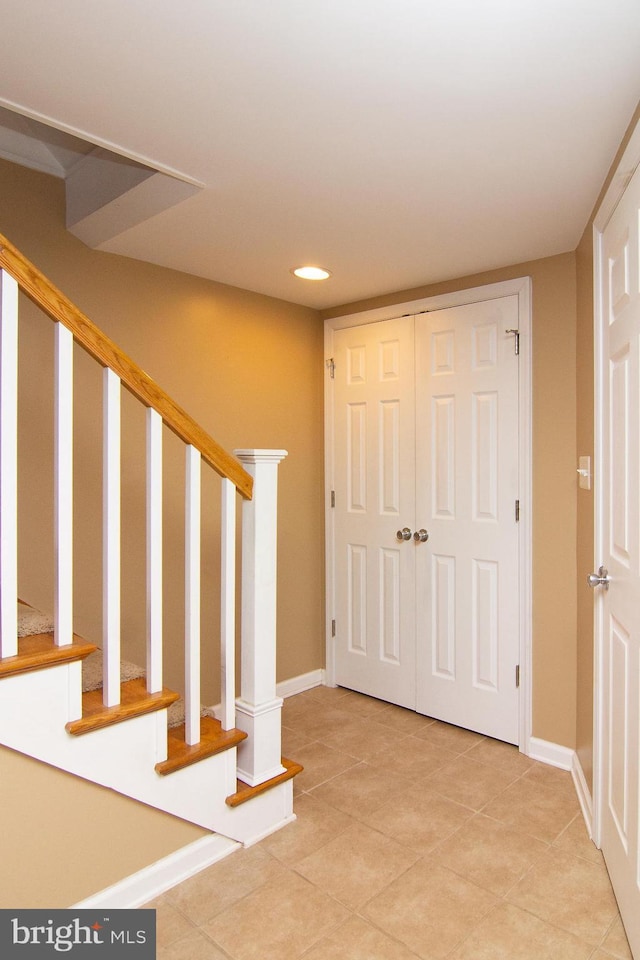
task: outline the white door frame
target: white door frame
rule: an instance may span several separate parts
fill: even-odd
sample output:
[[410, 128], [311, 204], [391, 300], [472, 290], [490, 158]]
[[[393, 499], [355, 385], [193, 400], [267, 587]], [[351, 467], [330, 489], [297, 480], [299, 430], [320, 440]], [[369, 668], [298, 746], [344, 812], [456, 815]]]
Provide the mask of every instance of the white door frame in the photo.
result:
[[[593, 570], [597, 570], [604, 556], [603, 512], [604, 508], [602, 477], [604, 451], [603, 446], [603, 408], [602, 375], [604, 358], [602, 330], [603, 317], [602, 300], [602, 236], [608, 222], [623, 194], [640, 161], [640, 121], [632, 134], [620, 160], [594, 219], [593, 231], [594, 285], [594, 421], [595, 441], [594, 464], [594, 561]], [[594, 595], [594, 735], [593, 758], [593, 813], [591, 827], [592, 838], [597, 847], [601, 847], [602, 823], [602, 804], [605, 793], [602, 779], [604, 775], [603, 758], [603, 698], [602, 693], [604, 632], [603, 615], [604, 598], [601, 591], [595, 590]]]
[[331, 506], [331, 492], [334, 488], [334, 417], [331, 362], [333, 355], [333, 334], [335, 330], [367, 324], [389, 319], [515, 295], [519, 298], [520, 363], [519, 374], [519, 480], [520, 502], [520, 609], [519, 616], [520, 668], [519, 750], [528, 754], [532, 728], [532, 392], [532, 345], [531, 278], [524, 277], [432, 297], [398, 303], [385, 307], [325, 320], [325, 532], [326, 554], [326, 660], [325, 683], [335, 687], [335, 640], [332, 627], [335, 615], [335, 559], [333, 517]]

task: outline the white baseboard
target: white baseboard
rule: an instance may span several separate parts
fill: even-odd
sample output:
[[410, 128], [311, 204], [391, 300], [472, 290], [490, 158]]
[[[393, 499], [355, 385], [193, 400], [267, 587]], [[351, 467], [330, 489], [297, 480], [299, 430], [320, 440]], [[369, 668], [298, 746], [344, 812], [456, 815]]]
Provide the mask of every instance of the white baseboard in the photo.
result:
[[253, 837], [243, 844], [246, 848], [250, 847], [261, 841], [279, 830], [283, 827], [297, 820], [296, 814], [292, 812], [292, 814], [276, 825]]
[[593, 839], [593, 804], [591, 792], [587, 783], [585, 775], [579, 759], [577, 753], [574, 756], [574, 761], [571, 772], [579, 802], [587, 830], [590, 838]]
[[286, 698], [324, 684], [325, 680], [325, 669], [318, 669], [302, 675], [297, 676], [281, 682], [276, 685], [276, 692], [279, 697]]
[[136, 908], [151, 901], [172, 887], [241, 848], [242, 844], [218, 834], [214, 834], [196, 841], [182, 848], [115, 884], [71, 906], [74, 909], [94, 908], [107, 909]]
[[529, 750], [527, 755], [531, 758], [570, 772], [571, 773], [577, 796], [589, 836], [592, 839], [592, 823], [593, 811], [591, 794], [581, 765], [576, 750], [537, 738], [531, 737], [529, 743]]
[[564, 770], [571, 771], [573, 770], [575, 754], [575, 750], [532, 736], [529, 740], [529, 749], [527, 753], [530, 758]]
[[[321, 685], [325, 683], [325, 669], [319, 669], [291, 678], [276, 684], [276, 695], [284, 699]], [[220, 719], [221, 715], [221, 703], [207, 707], [213, 713], [216, 718]]]

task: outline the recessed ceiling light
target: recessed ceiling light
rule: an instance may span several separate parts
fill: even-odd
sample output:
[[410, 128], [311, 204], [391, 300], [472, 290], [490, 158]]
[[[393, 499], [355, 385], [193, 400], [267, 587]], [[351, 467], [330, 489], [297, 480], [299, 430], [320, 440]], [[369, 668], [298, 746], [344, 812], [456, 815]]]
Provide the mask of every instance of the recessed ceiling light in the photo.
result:
[[297, 277], [308, 280], [323, 280], [328, 278], [331, 276], [331, 272], [321, 267], [307, 265], [294, 268], [291, 272]]

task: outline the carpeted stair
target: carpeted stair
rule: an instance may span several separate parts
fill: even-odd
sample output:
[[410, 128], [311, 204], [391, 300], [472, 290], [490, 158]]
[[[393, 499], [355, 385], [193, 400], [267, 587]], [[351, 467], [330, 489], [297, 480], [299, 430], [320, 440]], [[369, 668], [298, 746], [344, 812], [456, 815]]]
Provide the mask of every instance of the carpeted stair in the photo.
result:
[[[54, 632], [54, 623], [52, 618], [19, 600], [18, 605], [18, 638]], [[102, 650], [99, 648], [94, 652], [84, 659], [82, 665], [82, 689], [84, 693], [102, 688], [103, 660]], [[145, 677], [145, 669], [127, 660], [121, 660], [120, 671], [121, 683], [140, 678]], [[168, 728], [174, 728], [184, 723], [184, 702], [181, 698], [168, 708]], [[201, 711], [201, 717], [215, 717], [215, 713], [211, 708], [202, 706]]]

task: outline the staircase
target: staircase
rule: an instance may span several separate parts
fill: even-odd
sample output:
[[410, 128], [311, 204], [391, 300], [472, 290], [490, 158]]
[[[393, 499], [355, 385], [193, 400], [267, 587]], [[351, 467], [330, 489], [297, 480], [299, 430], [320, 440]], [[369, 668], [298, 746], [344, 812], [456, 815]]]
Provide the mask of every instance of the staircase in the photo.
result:
[[[281, 703], [275, 688], [275, 591], [277, 470], [285, 450], [239, 450], [230, 456], [27, 260], [10, 242], [0, 235], [0, 743], [4, 745], [242, 843], [251, 843], [293, 819], [292, 779], [302, 767], [280, 756]], [[53, 321], [55, 386], [50, 406], [55, 426], [53, 619], [19, 636], [17, 557], [18, 553], [18, 363], [19, 291], [40, 309], [43, 323]], [[74, 634], [73, 597], [74, 479], [73, 366], [75, 342], [102, 368], [103, 388], [103, 628], [100, 647]], [[132, 679], [122, 678], [121, 601], [121, 395], [123, 386], [146, 410], [146, 663]], [[184, 445], [185, 479], [184, 723], [172, 724], [168, 715], [181, 694], [163, 685], [163, 432], [167, 427]], [[212, 469], [220, 485], [220, 702], [213, 717], [201, 711], [201, 569], [202, 563], [201, 472]], [[242, 499], [242, 559], [240, 583], [236, 584], [236, 499]], [[82, 662], [99, 657], [102, 677], [83, 690]], [[236, 693], [236, 602], [241, 607], [239, 697]]]

